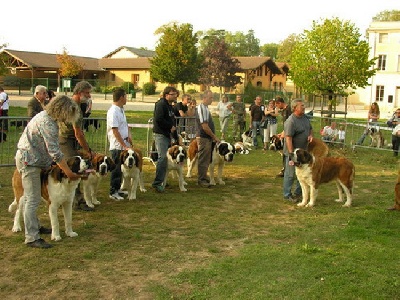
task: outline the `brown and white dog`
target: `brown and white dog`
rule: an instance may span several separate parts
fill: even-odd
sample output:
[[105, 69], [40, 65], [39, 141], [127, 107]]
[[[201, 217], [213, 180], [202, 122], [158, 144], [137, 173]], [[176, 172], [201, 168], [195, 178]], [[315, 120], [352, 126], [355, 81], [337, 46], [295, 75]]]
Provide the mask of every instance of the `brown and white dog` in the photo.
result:
[[110, 172], [115, 169], [116, 166], [114, 160], [110, 157], [100, 153], [96, 153], [91, 160], [91, 168], [94, 170], [89, 175], [87, 179], [82, 181], [82, 185], [84, 197], [86, 204], [90, 207], [94, 207], [94, 205], [98, 205], [102, 203], [97, 200], [98, 190], [100, 183], [105, 176]]
[[317, 157], [324, 157], [328, 156], [329, 150], [329, 148], [326, 143], [322, 141], [323, 140], [317, 138], [313, 138], [311, 142], [308, 144], [307, 151], [311, 153], [313, 155]]
[[132, 200], [136, 199], [136, 192], [139, 184], [141, 192], [146, 192], [144, 186], [142, 170], [143, 162], [142, 152], [138, 149], [129, 149], [121, 152], [120, 158], [121, 162], [121, 168], [123, 180], [121, 186], [121, 190], [128, 190], [128, 200]]
[[186, 183], [187, 184], [184, 180], [183, 173], [183, 167], [187, 158], [187, 153], [186, 149], [182, 146], [177, 145], [173, 145], [168, 149], [167, 154], [168, 165], [166, 175], [164, 181], [164, 187], [166, 186], [168, 175], [170, 171], [176, 171], [178, 175], [178, 179], [180, 191], [185, 192], [188, 190], [185, 187]]
[[244, 144], [243, 142], [235, 142], [234, 146], [235, 150], [235, 153], [242, 154], [249, 154], [252, 149]]
[[370, 147], [383, 148], [384, 144], [384, 139], [383, 135], [381, 131], [374, 127], [372, 127], [368, 129], [368, 135], [370, 136], [371, 140]]
[[280, 150], [283, 150], [283, 138], [277, 135], [273, 135], [270, 139], [269, 151], [270, 150], [276, 151]]
[[[352, 203], [353, 183], [354, 183], [355, 169], [354, 164], [349, 160], [343, 157], [318, 157], [303, 149], [295, 149], [294, 154], [293, 161], [295, 165], [296, 175], [302, 190], [302, 202], [297, 205], [302, 206], [311, 207], [315, 205], [319, 186], [323, 183], [327, 183], [335, 180], [337, 186], [339, 197], [336, 201], [339, 202], [344, 202], [343, 191], [345, 192], [347, 200], [343, 206], [346, 207], [350, 207]], [[307, 204], [308, 198], [310, 197], [309, 201]]]
[[[218, 167], [217, 180], [220, 185], [224, 185], [226, 183], [222, 179], [222, 175], [225, 164], [225, 162], [232, 162], [235, 153], [235, 149], [233, 145], [227, 142], [221, 142], [216, 145], [212, 151], [212, 160], [209, 166], [209, 170], [210, 182], [211, 185], [217, 185], [214, 177], [214, 173], [215, 167]], [[198, 164], [198, 144], [196, 140], [194, 140], [189, 144], [188, 165], [188, 169], [186, 177], [192, 177], [192, 170], [194, 166]]]
[[[81, 180], [69, 180], [65, 174], [58, 165], [54, 165], [47, 170], [42, 171], [41, 176], [41, 192], [42, 198], [49, 204], [49, 214], [52, 230], [51, 239], [57, 241], [61, 240], [58, 216], [58, 208], [62, 206], [65, 224], [65, 232], [67, 236], [72, 237], [78, 236], [78, 234], [72, 230], [72, 208], [76, 189]], [[15, 211], [14, 223], [12, 231], [16, 232], [21, 231], [21, 218], [23, 215], [24, 205], [22, 179], [21, 175], [16, 168], [12, 178], [12, 184], [14, 192], [14, 200], [9, 207], [9, 211], [11, 212]], [[67, 164], [74, 173], [84, 174], [89, 167], [89, 162], [79, 156], [75, 156], [67, 159]]]

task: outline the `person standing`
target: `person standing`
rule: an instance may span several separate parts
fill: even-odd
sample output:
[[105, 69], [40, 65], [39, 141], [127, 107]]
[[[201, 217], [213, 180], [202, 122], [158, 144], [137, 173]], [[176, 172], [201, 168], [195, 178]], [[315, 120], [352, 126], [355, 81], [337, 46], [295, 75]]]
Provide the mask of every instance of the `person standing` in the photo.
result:
[[[82, 148], [84, 150], [91, 156], [94, 155], [86, 139], [82, 128], [83, 124], [83, 118], [82, 111], [80, 108], [79, 118], [74, 122], [61, 122], [59, 125], [59, 137], [60, 147], [66, 158], [78, 155], [78, 149]], [[81, 101], [85, 101], [92, 96], [90, 94], [93, 87], [86, 81], [80, 81], [75, 85], [73, 92], [72, 100], [81, 108]], [[88, 206], [84, 200], [79, 185], [76, 192], [76, 208], [86, 211], [93, 211], [94, 209]]]
[[58, 122], [69, 122], [74, 123], [79, 116], [79, 107], [68, 97], [63, 95], [55, 98], [52, 101], [44, 110], [31, 119], [25, 128], [18, 142], [15, 159], [17, 169], [21, 175], [24, 194], [20, 201], [24, 201], [24, 214], [23, 212], [25, 231], [25, 244], [30, 247], [37, 248], [50, 248], [53, 246], [40, 237], [40, 234], [51, 234], [51, 229], [41, 227], [37, 215], [37, 209], [41, 201], [41, 181], [40, 177], [42, 168], [48, 168], [54, 161], [62, 169], [69, 179], [74, 180], [81, 178], [81, 175], [74, 173], [68, 166], [60, 149], [58, 138], [59, 133]]
[[131, 148], [133, 144], [131, 135], [124, 110], [124, 106], [127, 100], [127, 96], [125, 90], [121, 88], [117, 88], [113, 93], [113, 103], [107, 112], [107, 136], [110, 144], [109, 148], [112, 158], [116, 164], [116, 168], [111, 172], [110, 181], [110, 189], [109, 198], [117, 201], [125, 199], [122, 196], [126, 196], [129, 192], [120, 190], [122, 181], [122, 177], [120, 155], [122, 151]]
[[47, 88], [45, 86], [41, 85], [37, 85], [35, 88], [34, 95], [28, 102], [27, 107], [27, 111], [28, 117], [33, 118], [35, 115], [44, 110], [45, 106], [48, 102], [46, 99], [48, 96]]
[[166, 190], [163, 184], [166, 174], [168, 165], [167, 154], [168, 149], [171, 143], [171, 135], [176, 134], [174, 113], [172, 105], [178, 96], [178, 92], [176, 88], [168, 85], [163, 92], [163, 96], [160, 100], [156, 102], [153, 117], [153, 130], [156, 150], [158, 154], [158, 158], [156, 166], [156, 174], [152, 186], [157, 192], [162, 193]]
[[[302, 193], [300, 185], [296, 177], [294, 164], [292, 160], [294, 151], [296, 148], [307, 149], [308, 143], [312, 141], [313, 138], [312, 133], [312, 126], [309, 119], [305, 115], [305, 106], [302, 99], [294, 99], [291, 106], [293, 114], [285, 121], [284, 127], [285, 141], [283, 151], [285, 155], [285, 167], [283, 185], [283, 196], [285, 200], [296, 202], [301, 198]], [[295, 181], [296, 179], [296, 185], [294, 195], [292, 193], [292, 187]]]
[[278, 113], [277, 109], [275, 105], [275, 101], [271, 99], [268, 103], [268, 105], [265, 109], [264, 113], [267, 124], [267, 127], [263, 129], [264, 143], [264, 150], [268, 150], [268, 145], [272, 136], [277, 134], [277, 119]]
[[380, 117], [380, 111], [379, 106], [377, 102], [373, 102], [370, 107], [369, 112], [368, 110], [367, 124], [361, 136], [357, 142], [356, 145], [362, 145], [365, 139], [368, 134], [369, 128], [372, 127], [376, 126], [378, 121]]
[[210, 112], [208, 106], [212, 103], [213, 99], [213, 94], [210, 90], [206, 90], [202, 96], [202, 102], [197, 108], [196, 115], [196, 119], [198, 123], [198, 130], [196, 138], [198, 145], [198, 185], [205, 187], [211, 187], [209, 178], [207, 175], [208, 168], [212, 158], [213, 143], [218, 143], [220, 141], [215, 134], [215, 128], [211, 113]]
[[224, 141], [227, 130], [230, 114], [231, 116], [232, 110], [232, 104], [228, 101], [228, 97], [225, 95], [223, 95], [221, 101], [217, 104], [217, 109], [219, 113], [219, 119], [220, 125], [221, 139]]
[[[233, 129], [232, 134], [234, 141], [241, 141], [243, 132], [245, 131], [246, 123], [246, 110], [245, 105], [242, 100], [242, 96], [241, 95], [237, 95], [236, 97], [236, 101], [232, 105], [233, 125]], [[237, 133], [239, 128], [239, 135], [238, 137]]]
[[[290, 105], [287, 104], [281, 96], [277, 96], [275, 99], [275, 104], [276, 106], [279, 110], [282, 117], [282, 121], [283, 127], [285, 122], [289, 117], [292, 113]], [[281, 171], [277, 174], [277, 177], [284, 177], [285, 164], [286, 160], [284, 153], [282, 156], [282, 167]], [[284, 131], [278, 135], [284, 142]]]
[[[9, 98], [8, 94], [4, 91], [4, 88], [0, 86], [0, 109], [1, 113], [0, 116], [7, 117], [8, 117], [9, 107]], [[0, 128], [1, 131], [8, 131], [8, 120], [6, 119], [1, 121]]]
[[265, 116], [264, 114], [265, 106], [261, 103], [262, 101], [261, 96], [256, 96], [254, 103], [255, 104], [251, 107], [250, 118], [250, 122], [252, 130], [253, 145], [257, 150], [258, 146], [258, 139], [257, 137], [259, 132], [261, 135], [261, 131], [260, 124], [261, 122]]
[[[182, 101], [173, 106], [174, 110], [175, 118], [176, 122], [176, 126], [179, 130], [179, 132], [183, 132], [183, 131], [187, 132], [187, 121], [188, 121], [185, 117], [189, 116], [189, 106], [191, 102], [191, 96], [188, 94], [183, 94], [182, 97]], [[192, 112], [192, 109], [190, 109], [190, 112]], [[193, 117], [193, 112], [192, 115]]]

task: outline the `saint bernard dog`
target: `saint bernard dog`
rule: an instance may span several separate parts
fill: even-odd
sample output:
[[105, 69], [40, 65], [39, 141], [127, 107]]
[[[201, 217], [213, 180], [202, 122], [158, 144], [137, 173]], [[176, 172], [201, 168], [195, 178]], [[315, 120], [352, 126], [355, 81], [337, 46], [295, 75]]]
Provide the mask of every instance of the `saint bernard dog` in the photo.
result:
[[178, 145], [173, 145], [168, 149], [167, 154], [168, 165], [166, 175], [165, 177], [163, 186], [165, 187], [167, 183], [167, 181], [168, 175], [170, 171], [176, 171], [178, 175], [178, 179], [180, 191], [185, 192], [188, 190], [184, 186], [188, 184], [184, 181], [183, 171], [183, 167], [187, 158], [187, 153], [186, 149], [182, 146]]
[[143, 175], [142, 173], [143, 159], [141, 151], [138, 149], [129, 149], [121, 152], [120, 156], [122, 176], [123, 180], [122, 179], [121, 190], [125, 190], [128, 191], [128, 200], [136, 200], [136, 193], [138, 185], [140, 186], [140, 191], [145, 192], [147, 191], [144, 186]]
[[[218, 167], [217, 180], [220, 185], [224, 185], [226, 183], [222, 179], [222, 175], [225, 162], [232, 162], [235, 153], [235, 149], [233, 145], [227, 142], [221, 142], [215, 146], [212, 151], [212, 160], [209, 166], [210, 185], [217, 185], [214, 176], [214, 171], [216, 167]], [[194, 166], [198, 164], [198, 145], [197, 140], [193, 140], [189, 146], [188, 162], [188, 169], [186, 177], [192, 177], [192, 170]]]
[[313, 138], [311, 142], [308, 144], [307, 151], [309, 152], [316, 157], [324, 157], [328, 156], [329, 150], [329, 148], [326, 143], [322, 141], [323, 140], [317, 138]]
[[374, 127], [372, 127], [368, 129], [368, 135], [370, 136], [371, 140], [369, 147], [383, 148], [384, 144], [384, 140], [385, 141], [383, 136], [382, 131]]
[[[346, 207], [350, 207], [352, 203], [353, 186], [355, 174], [355, 168], [353, 163], [344, 157], [318, 157], [303, 149], [297, 148], [294, 152], [293, 160], [295, 167], [296, 176], [301, 186], [302, 192], [302, 202], [297, 204], [299, 206], [311, 207], [315, 205], [317, 195], [320, 184], [329, 182], [336, 180], [339, 197], [336, 201], [339, 202], [344, 202], [343, 190], [347, 199], [343, 206]], [[311, 200], [307, 203], [309, 196]]]
[[275, 134], [270, 138], [270, 142], [269, 149], [270, 150], [274, 151], [283, 150], [283, 137], [282, 139], [279, 135]]
[[234, 146], [235, 150], [235, 153], [242, 154], [249, 154], [252, 149], [244, 144], [243, 142], [235, 142]]
[[[41, 171], [41, 192], [42, 198], [49, 204], [49, 215], [52, 229], [51, 240], [57, 241], [61, 240], [58, 216], [58, 208], [62, 206], [65, 224], [65, 232], [67, 236], [72, 237], [78, 236], [78, 234], [72, 230], [72, 208], [76, 189], [81, 181], [81, 179], [75, 180], [69, 180], [68, 178], [58, 165], [52, 165], [51, 168]], [[14, 200], [9, 207], [9, 211], [11, 212], [15, 211], [14, 224], [12, 230], [14, 232], [21, 231], [21, 219], [23, 216], [24, 205], [22, 179], [21, 175], [16, 168], [12, 178], [12, 183], [14, 194]], [[67, 159], [67, 164], [74, 173], [82, 174], [86, 174], [89, 169], [89, 162], [79, 156], [75, 156]]]
[[89, 175], [87, 179], [82, 181], [82, 185], [84, 197], [87, 205], [92, 208], [96, 205], [102, 204], [97, 199], [98, 191], [100, 183], [102, 180], [107, 174], [115, 169], [116, 165], [113, 159], [109, 156], [100, 153], [96, 153], [91, 159], [91, 167], [93, 171]]

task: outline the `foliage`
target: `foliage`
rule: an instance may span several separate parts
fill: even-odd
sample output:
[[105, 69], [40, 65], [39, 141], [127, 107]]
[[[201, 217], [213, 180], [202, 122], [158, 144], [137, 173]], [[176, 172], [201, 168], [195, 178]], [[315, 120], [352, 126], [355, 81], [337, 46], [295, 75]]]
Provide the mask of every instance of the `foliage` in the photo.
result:
[[199, 92], [195, 89], [189, 89], [185, 92], [189, 94], [195, 94]]
[[365, 40], [361, 40], [359, 30], [353, 24], [348, 21], [342, 21], [337, 18], [323, 20], [319, 23], [313, 20], [313, 25], [311, 30], [305, 30], [296, 44], [292, 54], [290, 75], [294, 83], [306, 93], [327, 93], [346, 94], [348, 88], [364, 87], [368, 85], [368, 79], [375, 74], [375, 70], [371, 68], [374, 64], [375, 59], [369, 59], [369, 45]]
[[172, 84], [180, 84], [183, 92], [186, 83], [197, 83], [201, 61], [196, 46], [198, 39], [196, 34], [193, 34], [192, 25], [187, 23], [179, 25], [176, 23], [170, 23], [157, 29], [156, 33], [161, 35], [157, 46], [155, 50], [156, 54], [154, 58], [151, 59], [151, 64], [150, 71], [152, 76], [155, 80]]
[[211, 37], [202, 54], [204, 58], [204, 64], [200, 71], [199, 82], [207, 86], [213, 86], [220, 87], [220, 91], [222, 91], [222, 87], [228, 88], [233, 87], [237, 84], [241, 83], [241, 77], [235, 74], [241, 72], [240, 63], [237, 59], [232, 58], [229, 54], [227, 45], [223, 39]]
[[291, 34], [279, 45], [277, 55], [277, 61], [289, 63], [291, 62], [291, 56], [294, 48], [299, 39], [299, 36], [295, 34]]
[[268, 43], [270, 44], [265, 44], [260, 48], [263, 56], [267, 56], [272, 58], [274, 61], [277, 57], [277, 56], [279, 45], [275, 43]]
[[61, 77], [73, 77], [79, 74], [83, 69], [83, 65], [76, 60], [71, 56], [68, 53], [64, 47], [62, 54], [57, 54], [56, 56], [57, 60], [60, 64], [60, 67], [59, 72]]
[[247, 34], [238, 31], [234, 33], [226, 32], [225, 37], [225, 41], [228, 46], [229, 51], [230, 55], [235, 56], [260, 56], [260, 44], [259, 40], [254, 35], [254, 30], [249, 30]]
[[390, 21], [400, 21], [400, 10], [386, 10], [379, 13], [371, 19], [375, 22]]
[[146, 95], [154, 95], [156, 90], [156, 87], [154, 83], [150, 82], [143, 84], [143, 94]]

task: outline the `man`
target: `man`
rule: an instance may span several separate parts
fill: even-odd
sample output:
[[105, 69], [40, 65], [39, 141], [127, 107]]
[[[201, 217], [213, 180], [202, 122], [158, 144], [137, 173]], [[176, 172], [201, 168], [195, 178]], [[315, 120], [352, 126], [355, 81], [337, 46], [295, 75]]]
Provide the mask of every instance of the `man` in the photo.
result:
[[299, 182], [297, 180], [294, 196], [292, 193], [292, 186], [295, 180], [295, 167], [292, 160], [294, 151], [296, 148], [307, 149], [308, 143], [312, 141], [312, 126], [309, 119], [305, 115], [305, 106], [302, 99], [296, 99], [292, 101], [291, 109], [293, 113], [286, 121], [284, 125], [285, 141], [283, 151], [285, 155], [285, 167], [283, 185], [283, 192], [284, 200], [295, 202], [300, 199], [302, 194]]
[[262, 102], [261, 96], [257, 96], [254, 102], [254, 104], [251, 108], [250, 117], [250, 124], [252, 129], [253, 145], [257, 150], [258, 146], [258, 140], [257, 136], [260, 131], [260, 124], [265, 115], [264, 113], [265, 107], [261, 102]]
[[[78, 155], [78, 149], [81, 148], [91, 155], [94, 154], [90, 148], [85, 138], [84, 133], [82, 129], [83, 121], [83, 116], [80, 110], [79, 117], [74, 124], [70, 123], [63, 122], [59, 124], [59, 141], [61, 150], [67, 160], [70, 157]], [[92, 86], [86, 81], [82, 81], [77, 83], [73, 91], [72, 100], [80, 106], [82, 100], [86, 101], [87, 99], [91, 97], [90, 92], [91, 94]], [[86, 202], [82, 199], [82, 195], [80, 191], [80, 186], [78, 186], [76, 193], [76, 202], [77, 208], [86, 211], [93, 211], [94, 209], [87, 206]]]
[[210, 90], [206, 90], [202, 97], [202, 102], [197, 108], [196, 115], [196, 119], [198, 123], [198, 130], [196, 138], [198, 145], [198, 184], [203, 187], [211, 187], [209, 178], [207, 175], [208, 168], [212, 158], [213, 143], [219, 143], [220, 141], [215, 134], [215, 128], [211, 114], [208, 107], [213, 101], [213, 94]]
[[111, 172], [110, 181], [110, 191], [109, 198], [117, 201], [125, 199], [122, 197], [129, 193], [120, 190], [122, 178], [120, 155], [122, 151], [131, 148], [133, 145], [131, 135], [123, 108], [127, 100], [125, 89], [119, 88], [113, 92], [113, 103], [107, 112], [107, 135], [110, 145], [109, 149], [112, 157], [116, 164], [116, 168]]
[[152, 186], [157, 192], [162, 193], [166, 190], [163, 184], [166, 174], [168, 165], [167, 154], [168, 149], [171, 143], [171, 135], [176, 133], [174, 113], [172, 105], [178, 96], [178, 92], [176, 88], [168, 85], [163, 92], [163, 96], [155, 105], [153, 116], [153, 130], [155, 142], [155, 146], [158, 154], [158, 158], [156, 166], [156, 175], [154, 180]]
[[182, 101], [173, 106], [174, 108], [174, 112], [176, 119], [176, 126], [179, 130], [179, 133], [183, 131], [187, 132], [187, 126], [188, 120], [184, 118], [186, 117], [195, 115], [194, 114], [194, 108], [191, 104], [191, 100], [192, 100], [191, 96], [188, 94], [184, 94], [182, 97]]
[[325, 126], [322, 130], [322, 140], [326, 142], [332, 142], [336, 141], [338, 133], [338, 131], [336, 127], [336, 122], [331, 122], [331, 125], [329, 126]]
[[[7, 93], [5, 93], [4, 88], [0, 86], [0, 108], [1, 112], [0, 116], [8, 117], [9, 105], [9, 98]], [[0, 130], [3, 131], [8, 131], [8, 120], [3, 120], [0, 125]]]
[[[241, 141], [243, 132], [245, 131], [246, 123], [246, 110], [245, 105], [242, 101], [242, 96], [237, 94], [236, 99], [236, 103], [235, 101], [232, 105], [233, 125], [233, 130], [232, 135], [235, 141]], [[239, 137], [238, 137], [237, 133], [239, 127]]]
[[34, 96], [30, 99], [27, 105], [27, 111], [28, 117], [33, 118], [35, 115], [44, 110], [44, 108], [47, 103], [46, 99], [48, 95], [47, 93], [47, 89], [45, 86], [41, 85], [37, 85], [35, 88]]
[[[275, 104], [278, 109], [280, 111], [282, 118], [283, 127], [285, 122], [286, 121], [292, 113], [291, 108], [287, 103], [286, 104], [283, 98], [279, 96], [278, 95], [275, 99]], [[280, 172], [281, 173], [278, 173], [277, 177], [284, 177], [285, 164], [286, 160], [284, 153], [282, 156], [282, 162], [283, 166]], [[280, 138], [284, 138], [284, 132], [282, 132], [279, 136]]]

